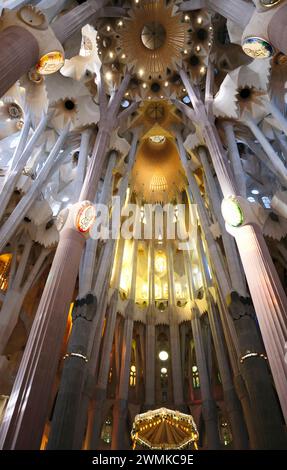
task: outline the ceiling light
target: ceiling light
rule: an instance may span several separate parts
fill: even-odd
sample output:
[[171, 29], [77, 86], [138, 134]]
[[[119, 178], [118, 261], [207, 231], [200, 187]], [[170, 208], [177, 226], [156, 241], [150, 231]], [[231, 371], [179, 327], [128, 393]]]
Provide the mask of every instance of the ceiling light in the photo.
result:
[[121, 26], [119, 27], [123, 26], [123, 22], [121, 19], [118, 23], [118, 26]]
[[258, 195], [259, 194], [259, 190], [257, 189], [252, 189], [251, 192], [253, 195]]
[[142, 85], [144, 89], [147, 88], [147, 84], [145, 83], [142, 84]]
[[200, 24], [202, 24], [203, 20], [203, 18], [202, 17], [198, 17], [197, 19], [197, 23]]
[[167, 368], [163, 367], [162, 369], [161, 367], [161, 373], [163, 374], [167, 374]]
[[161, 351], [160, 351], [158, 356], [161, 361], [165, 361], [168, 360], [169, 356], [168, 352], [163, 350]]
[[109, 32], [111, 29], [112, 28], [108, 25], [106, 28], [107, 31]]
[[107, 80], [111, 80], [112, 78], [112, 74], [109, 70], [108, 72], [106, 72], [105, 76]]
[[164, 86], [167, 87], [168, 87], [169, 83], [168, 81], [165, 81]]
[[184, 18], [185, 21], [189, 21], [190, 19], [191, 18], [187, 15], [185, 15]]
[[112, 59], [114, 56], [114, 54], [111, 50], [109, 53], [109, 57]]
[[140, 77], [142, 77], [144, 74], [144, 70], [143, 69], [139, 69], [139, 73], [138, 71]]

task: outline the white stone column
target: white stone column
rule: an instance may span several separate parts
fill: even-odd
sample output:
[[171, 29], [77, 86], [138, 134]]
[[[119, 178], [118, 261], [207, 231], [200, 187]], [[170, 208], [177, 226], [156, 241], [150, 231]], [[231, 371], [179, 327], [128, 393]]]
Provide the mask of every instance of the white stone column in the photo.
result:
[[[50, 396], [56, 372], [67, 316], [75, 285], [85, 238], [75, 227], [65, 227], [61, 232], [59, 243], [51, 269], [37, 312], [22, 361], [17, 375], [8, 406], [5, 421], [5, 426], [2, 426], [0, 434], [0, 448], [13, 449], [37, 449], [39, 446], [45, 422], [48, 412]], [[105, 109], [105, 120], [100, 123], [91, 161], [80, 196], [81, 201], [88, 199], [93, 202], [97, 189], [97, 185], [101, 174], [110, 137], [109, 131], [115, 126], [122, 97], [131, 77], [127, 75], [123, 80], [118, 90]], [[71, 212], [66, 223], [71, 223], [74, 212]], [[102, 95], [102, 100], [106, 103], [106, 95]], [[33, 426], [33, 432], [29, 430], [29, 426]]]
[[[209, 197], [214, 210], [214, 214], [220, 226], [222, 239], [225, 252], [228, 269], [232, 286], [233, 289], [243, 296], [247, 296], [246, 283], [244, 278], [234, 240], [226, 230], [224, 221], [221, 212], [221, 203], [219, 194], [209, 164], [206, 151], [204, 147], [200, 147], [198, 151], [207, 181]], [[181, 152], [181, 156], [182, 160], [186, 158], [180, 134], [177, 136], [178, 142]]]
[[169, 321], [170, 343], [172, 374], [173, 397], [175, 405], [178, 407], [182, 406], [184, 402], [183, 393], [183, 386], [182, 369], [180, 347], [179, 326], [177, 321], [178, 317], [177, 312], [175, 291], [174, 274], [174, 268], [172, 244], [170, 240], [166, 240], [167, 264], [168, 290], [168, 298], [169, 306], [168, 304]]
[[155, 297], [154, 274], [154, 239], [148, 241], [148, 279], [149, 291], [148, 308], [146, 320], [145, 350], [145, 405], [147, 409], [155, 405], [155, 342], [156, 341], [155, 334]]
[[202, 244], [202, 242], [199, 238], [198, 244], [199, 260], [203, 277], [205, 294], [208, 304], [208, 316], [216, 354], [222, 385], [226, 410], [230, 421], [234, 445], [234, 449], [248, 449], [249, 445], [247, 432], [243, 417], [243, 412], [241, 408], [240, 403], [235, 391], [227, 356], [221, 326], [219, 321], [215, 303], [209, 288], [214, 289], [206, 263], [204, 260], [205, 255]]
[[[287, 380], [286, 369], [287, 365], [284, 360], [287, 337], [286, 325], [287, 321], [287, 300], [278, 275], [273, 263], [262, 233], [257, 225], [250, 223], [233, 231], [229, 230], [235, 237], [243, 266], [256, 312], [272, 372], [285, 420], [287, 419], [287, 397], [286, 392]], [[216, 128], [207, 115], [205, 106], [200, 98], [191, 85], [185, 72], [181, 71], [181, 76], [194, 108], [210, 153], [222, 192], [225, 198], [236, 195], [236, 189], [219, 138]], [[248, 206], [247, 201], [244, 206]]]
[[78, 160], [76, 177], [74, 181], [74, 193], [73, 191], [74, 198], [74, 202], [77, 202], [79, 197], [84, 180], [86, 170], [88, 155], [90, 139], [91, 135], [91, 129], [87, 129], [82, 132], [81, 136], [81, 140]]

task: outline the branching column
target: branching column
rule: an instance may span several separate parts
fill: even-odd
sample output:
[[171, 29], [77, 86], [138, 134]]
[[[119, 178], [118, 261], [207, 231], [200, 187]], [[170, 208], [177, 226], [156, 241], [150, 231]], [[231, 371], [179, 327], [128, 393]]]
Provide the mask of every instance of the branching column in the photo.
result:
[[[286, 392], [287, 380], [287, 365], [284, 360], [287, 337], [287, 300], [278, 275], [275, 268], [260, 228], [256, 221], [236, 228], [232, 233], [235, 237], [257, 316], [280, 402], [285, 419], [287, 419], [287, 396]], [[181, 77], [189, 95], [211, 156], [222, 192], [225, 198], [237, 195], [233, 177], [230, 171], [226, 157], [215, 126], [208, 114], [204, 104], [190, 82], [185, 72], [181, 71]]]
[[[85, 237], [76, 228], [74, 224], [75, 210], [79, 210], [75, 204], [70, 211], [68, 218], [70, 226], [66, 224], [62, 231], [56, 253], [41, 299], [10, 398], [4, 423], [0, 432], [0, 448], [13, 449], [38, 449], [40, 444], [43, 430], [49, 409], [50, 396], [57, 367], [64, 330], [78, 272], [81, 256], [85, 241]], [[126, 75], [118, 89], [108, 103], [105, 95], [101, 96], [103, 103], [102, 107], [103, 119], [99, 124], [99, 129], [89, 166], [80, 197], [81, 202], [87, 199], [93, 202], [97, 190], [97, 186], [102, 172], [111, 132], [116, 123], [121, 100], [130, 79], [130, 75]], [[33, 431], [29, 432], [30, 426], [33, 426]]]
[[[199, 312], [195, 302], [193, 302], [193, 306], [191, 312], [191, 324], [196, 355], [196, 360], [199, 373], [201, 391], [202, 407], [202, 413], [206, 428], [207, 440], [208, 449], [220, 449], [220, 442], [218, 428], [218, 419], [217, 415], [216, 404], [213, 398], [211, 389], [209, 373], [208, 372], [206, 355], [205, 354]], [[187, 275], [190, 299], [194, 299], [194, 297], [190, 253], [186, 251], [184, 254], [184, 260], [186, 275]]]

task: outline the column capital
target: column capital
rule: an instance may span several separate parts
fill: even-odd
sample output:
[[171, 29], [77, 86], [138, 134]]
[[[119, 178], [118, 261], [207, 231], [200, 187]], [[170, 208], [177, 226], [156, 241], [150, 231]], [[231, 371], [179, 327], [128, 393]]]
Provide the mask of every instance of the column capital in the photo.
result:
[[17, 26], [24, 29], [34, 36], [38, 44], [39, 50], [38, 62], [36, 65], [36, 70], [39, 74], [44, 75], [57, 72], [64, 64], [64, 50], [60, 42], [55, 35], [54, 31], [49, 25], [48, 21], [44, 13], [39, 9], [31, 5], [24, 5], [17, 10], [12, 10], [4, 9], [1, 17], [0, 30], [3, 31], [8, 28], [13, 26]]

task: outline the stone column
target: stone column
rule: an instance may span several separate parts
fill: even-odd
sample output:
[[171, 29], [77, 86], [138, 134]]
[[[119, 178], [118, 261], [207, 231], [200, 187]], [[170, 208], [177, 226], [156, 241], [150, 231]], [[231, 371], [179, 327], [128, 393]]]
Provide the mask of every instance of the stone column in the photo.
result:
[[114, 404], [113, 415], [113, 420], [112, 443], [111, 450], [125, 450], [125, 439], [127, 424], [128, 402], [129, 379], [130, 373], [130, 367], [131, 353], [133, 330], [133, 320], [131, 317], [133, 314], [133, 307], [130, 306], [131, 310], [127, 315], [125, 322], [121, 360], [121, 369], [118, 395]]
[[[251, 18], [250, 17], [246, 27], [243, 33], [242, 40], [243, 45], [245, 45], [247, 39], [251, 37], [254, 38], [261, 38], [266, 42], [270, 44], [271, 48], [270, 52], [273, 53], [277, 50], [287, 54], [287, 48], [286, 44], [287, 32], [286, 26], [287, 16], [287, 4], [286, 0], [282, 0], [271, 5], [264, 6], [259, 0], [254, 0], [256, 5], [256, 11], [255, 9]], [[257, 59], [258, 49], [254, 53], [248, 51], [248, 54]], [[263, 58], [267, 55], [259, 55], [259, 58]]]
[[[230, 226], [226, 229], [235, 237], [257, 316], [275, 384], [285, 419], [287, 419], [287, 397], [286, 393], [287, 377], [287, 365], [284, 361], [285, 351], [285, 346], [287, 339], [287, 301], [286, 297], [263, 236], [256, 222], [252, 223], [250, 216], [248, 221], [233, 231]], [[194, 108], [210, 153], [222, 192], [225, 198], [236, 196], [236, 190], [233, 178], [228, 167], [225, 156], [215, 125], [210, 121], [204, 104], [190, 83], [185, 72], [181, 71], [181, 76]], [[248, 213], [248, 205], [247, 201], [242, 200], [242, 204]]]
[[243, 28], [247, 24], [251, 17], [254, 11], [254, 6], [242, 0], [207, 0], [208, 6], [216, 12], [220, 14], [224, 17], [234, 22]]
[[246, 176], [243, 169], [242, 163], [237, 144], [234, 131], [233, 123], [228, 121], [223, 121], [222, 125], [225, 132], [230, 160], [232, 165], [234, 175], [237, 185], [238, 190], [238, 194], [242, 196], [242, 197], [246, 197]]
[[[47, 53], [59, 50], [63, 51], [61, 44], [70, 37], [90, 20], [96, 13], [99, 9], [90, 2], [85, 2], [65, 14], [61, 16], [49, 26], [39, 33], [37, 28], [32, 24], [29, 26], [16, 16], [16, 12], [10, 10], [5, 16], [4, 30], [0, 32], [0, 41], [1, 45], [0, 60], [0, 97], [23, 75], [36, 65], [41, 57]], [[120, 12], [115, 9], [109, 12], [116, 15]], [[102, 11], [104, 17], [110, 13]]]
[[[85, 239], [82, 234], [71, 227], [67, 227], [61, 232], [59, 246], [56, 252], [53, 263], [53, 275], [49, 275], [29, 337], [16, 379], [9, 400], [4, 420], [0, 432], [0, 449], [39, 449], [43, 431], [50, 404], [50, 394], [54, 381], [69, 309], [77, 274], [81, 254]], [[73, 257], [71, 257], [71, 244], [73, 248]], [[59, 280], [65, 279], [64, 283]]]
[[134, 240], [133, 258], [130, 295], [130, 299], [125, 312], [125, 323], [121, 357], [121, 367], [118, 394], [114, 404], [113, 417], [112, 446], [111, 445], [112, 450], [125, 450], [125, 439], [127, 420], [129, 383], [130, 371], [131, 353], [133, 334], [133, 328], [134, 320], [133, 320], [135, 304], [135, 294], [137, 271], [137, 258], [138, 240]]
[[89, 335], [91, 322], [96, 312], [96, 298], [91, 294], [87, 294], [84, 298], [78, 299], [75, 303], [72, 315], [73, 321], [73, 325], [71, 335], [69, 341], [67, 353], [64, 358], [64, 365], [61, 380], [54, 412], [48, 444], [48, 449], [64, 449], [69, 450], [77, 448], [74, 442], [75, 426], [84, 382], [85, 371], [88, 360], [87, 353], [87, 338]]
[[210, 384], [210, 380], [208, 372], [207, 363], [204, 347], [200, 319], [200, 315], [197, 307], [194, 301], [194, 293], [191, 266], [191, 261], [189, 252], [184, 252], [184, 262], [186, 274], [188, 280], [189, 294], [192, 301], [191, 320], [191, 324], [196, 355], [196, 360], [199, 373], [202, 404], [202, 413], [206, 428], [208, 449], [220, 449], [220, 443], [218, 427], [218, 420], [216, 406], [215, 402], [213, 398]]
[[[97, 297], [107, 296], [106, 288], [103, 280], [105, 277], [107, 283], [110, 272], [111, 264], [115, 259], [115, 267], [111, 277], [111, 288], [115, 290], [111, 299], [107, 315], [108, 323], [111, 318], [111, 325], [106, 327], [104, 340], [105, 348], [110, 349], [107, 358], [111, 350], [115, 327], [113, 322], [116, 321], [117, 294], [119, 286], [124, 248], [124, 239], [119, 237], [117, 245], [117, 250], [115, 250], [115, 240], [108, 240], [103, 250], [103, 257], [99, 259], [100, 266], [95, 283], [94, 292]], [[106, 308], [105, 304], [99, 308], [100, 313], [97, 318], [97, 322], [93, 322], [90, 334], [89, 348], [88, 349], [90, 357], [89, 368], [87, 378], [87, 384], [81, 406], [81, 414], [86, 417], [91, 392], [91, 388], [94, 388], [94, 384], [97, 379], [97, 367], [99, 360], [99, 351], [101, 339], [101, 335]], [[98, 379], [101, 383], [96, 385], [96, 389], [92, 399], [90, 408], [88, 428], [86, 440], [87, 447], [95, 448], [101, 429], [101, 410], [102, 404], [106, 396], [106, 389], [108, 378], [108, 371], [106, 372], [109, 362], [100, 363], [100, 369]], [[121, 209], [123, 207], [132, 167], [134, 163], [136, 153], [138, 138], [138, 131], [134, 130], [133, 138], [130, 150], [128, 163], [124, 177], [121, 183], [119, 192]], [[112, 175], [112, 169], [114, 165], [115, 152], [111, 152], [110, 158], [100, 199], [102, 201], [107, 199], [110, 186], [109, 182]], [[105, 370], [101, 372], [102, 363]], [[88, 266], [91, 265], [87, 257], [87, 259]], [[87, 246], [89, 242], [94, 240], [88, 240]], [[102, 383], [106, 383], [103, 388]], [[76, 427], [80, 429], [80, 424]], [[82, 432], [79, 430], [78, 435]]]
[[[71, 210], [68, 217], [70, 228], [62, 231], [56, 253], [36, 315], [26, 348], [15, 382], [5, 420], [5, 426], [2, 427], [0, 437], [0, 448], [13, 449], [38, 449], [48, 411], [50, 395], [57, 367], [66, 320], [76, 281], [80, 260], [85, 238], [81, 233], [75, 230], [73, 217], [77, 215]], [[102, 120], [97, 136], [91, 160], [82, 190], [80, 199], [85, 200], [88, 194], [93, 201], [97, 190], [97, 185], [102, 171], [111, 130], [115, 124], [121, 100], [131, 76], [126, 76], [115, 94], [105, 109], [105, 127]], [[42, 325], [45, 325], [42, 343], [37, 343], [40, 336], [38, 329], [42, 329]], [[33, 423], [33, 432], [26, 432], [29, 428], [28, 423]], [[48, 368], [45, 380], [41, 379]], [[75, 205], [78, 211], [80, 206]], [[18, 427], [15, 433], [14, 426]]]
[[[247, 296], [246, 283], [242, 271], [240, 262], [236, 248], [235, 241], [226, 230], [224, 220], [221, 213], [221, 203], [219, 193], [215, 183], [207, 156], [207, 150], [203, 147], [199, 147], [198, 152], [204, 171], [206, 177], [210, 201], [213, 207], [215, 217], [218, 221], [221, 231], [222, 240], [226, 257], [227, 264], [232, 286], [233, 289], [243, 296]], [[186, 159], [186, 156], [181, 139], [181, 135], [177, 137], [182, 159]]]
[[202, 413], [206, 428], [208, 450], [220, 449], [220, 443], [218, 427], [218, 420], [216, 404], [212, 396], [211, 388], [203, 342], [201, 326], [200, 322], [199, 311], [195, 305], [192, 309], [192, 316], [191, 323], [196, 355], [196, 359], [199, 373], [202, 405]]
[[232, 431], [233, 440], [235, 449], [248, 449], [248, 437], [246, 428], [243, 417], [243, 413], [237, 396], [234, 387], [223, 338], [222, 331], [218, 318], [218, 314], [214, 300], [211, 293], [207, 290], [212, 288], [212, 284], [209, 272], [204, 261], [205, 256], [201, 241], [200, 239], [198, 244], [199, 258], [203, 277], [205, 292], [208, 304], [208, 317], [214, 344], [221, 378], [225, 404]]
[[168, 294], [169, 306], [168, 310], [169, 314], [170, 346], [171, 355], [172, 373], [173, 397], [176, 407], [182, 407], [184, 402], [183, 393], [182, 367], [181, 360], [180, 345], [179, 328], [177, 320], [177, 316], [176, 301], [174, 285], [174, 265], [173, 260], [172, 245], [171, 241], [167, 240], [166, 251], [167, 249], [167, 264], [168, 286]]
[[278, 9], [272, 18], [268, 26], [268, 35], [271, 43], [274, 47], [282, 52], [287, 56], [287, 30], [286, 26], [287, 20], [287, 6], [286, 2], [282, 7]]
[[[0, 314], [0, 354], [2, 354], [17, 323], [24, 300], [29, 290], [36, 279], [49, 252], [48, 249], [43, 248], [40, 254], [25, 280], [22, 284], [24, 272], [27, 266], [28, 260], [32, 246], [32, 240], [26, 241], [24, 250], [14, 279], [10, 279], [9, 284], [10, 284], [8, 290], [5, 295]], [[14, 256], [17, 256], [16, 252]]]
[[287, 334], [287, 302], [285, 294], [264, 239], [260, 229], [256, 224], [244, 226], [232, 231], [235, 237], [244, 268], [256, 313], [275, 384], [284, 416], [287, 420], [287, 397], [286, 393], [287, 375], [287, 365], [285, 361]]
[[6, 92], [23, 74], [27, 72], [37, 63], [39, 55], [39, 46], [35, 37], [27, 30], [19, 26], [11, 26], [0, 32], [1, 53], [0, 54], [0, 97], [2, 97]]
[[255, 137], [259, 142], [269, 158], [271, 164], [276, 172], [279, 176], [282, 183], [285, 187], [287, 184], [287, 170], [284, 164], [276, 152], [267, 138], [258, 126], [255, 121], [250, 118], [245, 121], [248, 126]]
[[145, 406], [148, 410], [153, 407], [155, 403], [155, 299], [154, 276], [154, 239], [149, 240], [148, 251], [148, 269], [149, 301], [148, 299], [149, 305], [146, 320], [146, 327], [145, 344], [146, 348], [145, 361]]
[[[49, 155], [46, 160], [45, 165], [41, 169], [33, 184], [19, 202], [11, 214], [1, 227], [0, 232], [0, 249], [1, 251], [19, 226], [27, 212], [31, 207], [36, 198], [37, 194], [41, 191], [45, 182], [48, 177], [50, 172], [55, 165], [61, 149], [67, 136], [69, 127], [63, 129]], [[59, 158], [63, 157], [64, 152], [63, 151]]]
[[81, 140], [78, 160], [76, 177], [74, 181], [74, 202], [78, 201], [81, 190], [82, 185], [84, 181], [86, 168], [87, 164], [91, 131], [90, 129], [87, 129], [82, 132], [81, 136]]
[[102, 422], [102, 416], [101, 412], [104, 400], [106, 399], [106, 392], [108, 381], [110, 366], [110, 359], [116, 323], [117, 313], [118, 290], [115, 289], [108, 308], [107, 317], [107, 323], [104, 336], [101, 357], [102, 359], [100, 363], [97, 383], [95, 392], [94, 401], [93, 418], [89, 426], [90, 430], [89, 434], [87, 437], [87, 449], [96, 449], [101, 430]]
[[44, 114], [24, 149], [20, 152], [14, 155], [13, 162], [9, 171], [5, 177], [0, 195], [0, 219], [2, 218], [5, 212], [6, 208], [13, 193], [16, 184], [19, 177], [27, 162], [30, 157], [33, 150], [39, 138], [44, 131], [48, 122], [50, 116]]

